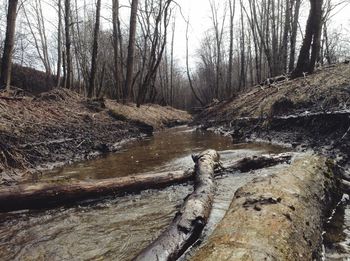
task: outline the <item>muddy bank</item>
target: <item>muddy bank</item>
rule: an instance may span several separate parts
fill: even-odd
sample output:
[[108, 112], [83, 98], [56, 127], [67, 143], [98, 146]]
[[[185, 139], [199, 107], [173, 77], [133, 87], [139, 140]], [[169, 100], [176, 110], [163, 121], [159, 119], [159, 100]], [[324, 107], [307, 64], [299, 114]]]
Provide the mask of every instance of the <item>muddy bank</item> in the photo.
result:
[[264, 86], [255, 86], [251, 90], [229, 100], [210, 106], [197, 116], [194, 122], [201, 125], [203, 129], [213, 128], [212, 129], [226, 135], [231, 135], [236, 143], [245, 140], [261, 140], [287, 143], [296, 148], [312, 148], [320, 153], [336, 159], [342, 165], [349, 164], [350, 146], [350, 85], [349, 80], [350, 66], [346, 64], [340, 64], [321, 69], [312, 75], [293, 80], [289, 80]]
[[208, 242], [203, 246], [191, 260], [313, 260], [318, 258], [321, 251], [323, 224], [327, 208], [335, 197], [339, 197], [339, 185], [336, 179], [332, 163], [325, 158], [310, 154], [299, 154], [294, 160], [290, 166], [279, 170], [271, 169], [273, 175], [263, 178], [257, 178], [237, 191], [230, 207], [224, 218], [209, 238]]
[[[193, 121], [203, 129], [207, 129], [233, 138], [233, 142], [252, 141], [262, 141], [285, 144], [299, 151], [311, 149], [321, 156], [308, 156], [306, 167], [307, 173], [301, 169], [286, 169], [269, 179], [255, 181], [238, 192], [224, 221], [213, 235], [210, 241], [194, 260], [264, 260], [311, 260], [320, 253], [321, 235], [324, 225], [324, 217], [336, 206], [338, 197], [329, 198], [330, 192], [343, 192], [340, 184], [324, 175], [328, 168], [323, 157], [332, 159], [342, 168], [348, 168], [350, 160], [350, 87], [349, 79], [350, 65], [340, 64], [319, 70], [313, 75], [263, 86], [257, 86], [229, 100], [210, 105]], [[293, 203], [293, 210], [284, 203]], [[335, 173], [335, 180], [340, 177], [340, 173]], [[266, 198], [266, 193], [270, 195]]]
[[[187, 113], [171, 108], [152, 105], [137, 109], [132, 105], [120, 105], [114, 101], [104, 100], [89, 101], [75, 93], [64, 89], [57, 89], [37, 97], [15, 97], [1, 94], [0, 99], [0, 185], [8, 185], [16, 183], [20, 180], [31, 178], [41, 169], [46, 169], [53, 166], [52, 164], [59, 165], [94, 157], [100, 154], [119, 150], [122, 143], [132, 139], [138, 139], [145, 135], [150, 135], [154, 130], [179, 123], [188, 122], [191, 118]], [[130, 107], [134, 112], [131, 117], [126, 114]], [[153, 112], [151, 117], [148, 113], [147, 108]], [[116, 112], [118, 107], [118, 118]]]

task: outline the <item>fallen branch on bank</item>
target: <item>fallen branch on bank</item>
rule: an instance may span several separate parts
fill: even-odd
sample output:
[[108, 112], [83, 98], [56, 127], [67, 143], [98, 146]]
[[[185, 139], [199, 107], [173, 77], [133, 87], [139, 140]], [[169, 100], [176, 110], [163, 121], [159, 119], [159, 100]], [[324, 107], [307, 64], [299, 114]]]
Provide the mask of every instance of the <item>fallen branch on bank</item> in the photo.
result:
[[141, 261], [157, 260], [160, 261], [175, 260], [185, 252], [198, 238], [207, 222], [212, 208], [212, 204], [214, 196], [215, 185], [214, 178], [214, 169], [219, 163], [219, 154], [213, 150], [208, 150], [193, 158], [195, 162], [195, 188], [193, 193], [188, 196], [182, 206], [180, 211], [176, 214], [175, 218], [169, 227], [149, 246], [138, 255], [134, 260]]
[[292, 154], [288, 153], [281, 153], [283, 154], [273, 155], [268, 155], [256, 156], [244, 158], [228, 165], [223, 167], [228, 171], [234, 171], [247, 172], [272, 166], [290, 161], [292, 157]]
[[[147, 189], [160, 188], [175, 184], [184, 183], [194, 178], [194, 173], [191, 169], [186, 171], [178, 171], [158, 173], [151, 173], [127, 177], [121, 177], [95, 181], [80, 181], [72, 183], [60, 183], [56, 184], [50, 183], [24, 184], [16, 186], [5, 187], [0, 189], [0, 210], [1, 212], [25, 209], [49, 207], [67, 203], [72, 203], [78, 200], [103, 196], [111, 194], [118, 194], [136, 192]], [[278, 155], [272, 155], [244, 158], [235, 162], [231, 163], [223, 168], [228, 172], [236, 171], [245, 172], [257, 169], [272, 166], [291, 160], [291, 154], [280, 154]], [[215, 170], [215, 176], [222, 174], [222, 169]]]

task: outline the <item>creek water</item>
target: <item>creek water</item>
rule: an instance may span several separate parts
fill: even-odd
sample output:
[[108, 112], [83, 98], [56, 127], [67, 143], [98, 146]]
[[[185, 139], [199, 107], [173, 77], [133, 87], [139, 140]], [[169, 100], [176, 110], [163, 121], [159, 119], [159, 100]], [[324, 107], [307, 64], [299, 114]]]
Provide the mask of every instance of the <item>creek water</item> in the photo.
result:
[[343, 199], [338, 205], [334, 211], [332, 217], [328, 221], [325, 227], [324, 236], [323, 234], [324, 242], [324, 260], [331, 261], [346, 261], [350, 260], [350, 204], [349, 195], [344, 195]]
[[[111, 197], [79, 202], [74, 206], [43, 210], [27, 210], [0, 214], [0, 260], [130, 260], [160, 234], [168, 225], [184, 199], [193, 189], [191, 184], [173, 186], [160, 190], [149, 190], [121, 197]], [[180, 127], [157, 133], [152, 137], [127, 144], [120, 153], [111, 154], [94, 160], [74, 164], [47, 172], [40, 179], [44, 181], [56, 182], [74, 180], [93, 180], [132, 175], [144, 173], [192, 168], [193, 163], [190, 155], [209, 148], [215, 149], [220, 152], [222, 163], [247, 156], [283, 152], [284, 148], [263, 144], [233, 144], [230, 138], [217, 135], [213, 133], [196, 131], [187, 127]], [[269, 175], [263, 172], [253, 174], [240, 174], [228, 175], [217, 180], [217, 186], [213, 209], [204, 234], [208, 235], [214, 229], [216, 224], [222, 219], [230, 204], [235, 191], [258, 175]]]

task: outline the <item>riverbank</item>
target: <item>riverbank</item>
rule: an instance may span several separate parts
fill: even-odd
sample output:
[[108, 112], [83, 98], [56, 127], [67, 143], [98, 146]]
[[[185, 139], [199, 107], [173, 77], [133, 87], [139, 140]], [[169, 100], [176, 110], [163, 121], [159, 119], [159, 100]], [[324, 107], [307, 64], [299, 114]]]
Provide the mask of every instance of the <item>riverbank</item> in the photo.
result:
[[192, 118], [188, 113], [168, 107], [163, 107], [156, 105], [144, 105], [138, 109], [134, 104], [123, 105], [111, 100], [87, 100], [74, 92], [64, 89], [56, 89], [36, 97], [16, 97], [4, 93], [0, 94], [0, 185], [12, 185], [23, 179], [31, 179], [43, 170], [69, 163], [95, 157], [103, 153], [118, 151], [121, 145], [129, 140], [141, 138], [146, 135], [150, 135], [154, 130], [158, 130], [168, 126], [189, 122]]
[[269, 142], [284, 142], [297, 149], [311, 148], [336, 160], [341, 165], [345, 166], [349, 164], [350, 146], [350, 76], [350, 64], [339, 64], [324, 68], [311, 75], [293, 80], [287, 80], [262, 86], [255, 86], [249, 91], [243, 93], [229, 100], [214, 104], [206, 109], [195, 118], [194, 123], [200, 125], [204, 129], [211, 129], [222, 134], [231, 136], [235, 142], [254, 140], [261, 140]]

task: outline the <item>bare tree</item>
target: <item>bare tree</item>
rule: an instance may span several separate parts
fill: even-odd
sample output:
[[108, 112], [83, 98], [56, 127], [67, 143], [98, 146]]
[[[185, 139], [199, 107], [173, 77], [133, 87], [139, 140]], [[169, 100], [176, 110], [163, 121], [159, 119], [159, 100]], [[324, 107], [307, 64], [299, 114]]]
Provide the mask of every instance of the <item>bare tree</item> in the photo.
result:
[[71, 11], [70, 0], [65, 0], [65, 48], [66, 46], [65, 53], [65, 57], [66, 61], [65, 66], [66, 64], [65, 83], [65, 87], [67, 88], [71, 88], [72, 80], [72, 66], [71, 45], [71, 36], [70, 32], [71, 22]]
[[61, 73], [62, 55], [62, 31], [62, 0], [58, 0], [57, 6], [58, 10], [58, 19], [57, 38], [57, 74], [56, 72], [57, 78], [56, 83], [56, 87], [60, 87], [61, 81]]
[[[302, 46], [300, 52], [297, 65], [295, 69], [292, 74], [293, 77], [298, 77], [303, 75], [303, 73], [311, 73], [314, 71], [316, 60], [318, 57], [320, 49], [320, 45], [322, 25], [322, 8], [323, 0], [310, 0], [311, 5], [310, 10], [309, 17], [307, 22], [305, 35]], [[309, 55], [311, 50], [311, 56]]]
[[215, 98], [220, 99], [219, 95], [221, 75], [222, 74], [221, 70], [222, 48], [223, 35], [225, 22], [226, 14], [226, 7], [224, 12], [223, 20], [220, 27], [219, 16], [218, 18], [219, 9], [215, 1], [214, 0], [210, 0], [211, 13], [211, 17], [213, 25], [214, 32], [216, 45], [216, 73], [215, 94]]
[[4, 88], [9, 89], [11, 81], [12, 56], [13, 52], [15, 36], [16, 21], [17, 11], [18, 0], [9, 0], [7, 18], [6, 36], [5, 40], [3, 56], [2, 57], [1, 70], [0, 85], [0, 89]]
[[127, 98], [131, 99], [133, 95], [132, 88], [133, 75], [134, 65], [135, 42], [136, 29], [137, 19], [138, 4], [138, 0], [132, 0], [131, 8], [130, 21], [129, 37], [128, 50], [127, 61], [126, 78], [124, 90], [123, 94], [124, 102]]
[[119, 0], [112, 0], [112, 12], [113, 34], [113, 38], [114, 60], [114, 67], [115, 85], [115, 89], [117, 98], [120, 98], [122, 95], [122, 84], [121, 73], [123, 76], [122, 66], [121, 66], [123, 58], [122, 53], [122, 39], [120, 27], [119, 8]]
[[298, 26], [300, 10], [301, 2], [301, 0], [292, 0], [291, 3], [291, 8], [293, 11], [293, 15], [291, 27], [290, 47], [290, 53], [289, 58], [290, 56], [289, 65], [289, 72], [291, 72], [294, 70], [295, 62], [296, 43]]
[[187, 75], [189, 83], [192, 93], [197, 101], [199, 102], [201, 106], [202, 106], [206, 105], [204, 103], [199, 97], [194, 88], [192, 79], [189, 67], [189, 55], [188, 46], [189, 38], [188, 34], [189, 26], [189, 17], [187, 21], [186, 32], [186, 61]]
[[100, 24], [101, 1], [102, 0], [97, 0], [96, 9], [96, 20], [94, 30], [94, 36], [92, 54], [91, 65], [90, 78], [88, 90], [88, 97], [90, 98], [93, 96], [95, 88], [96, 74], [97, 63], [98, 47], [99, 38]]
[[228, 95], [229, 95], [233, 94], [231, 93], [233, 88], [232, 84], [233, 70], [233, 55], [234, 35], [234, 21], [235, 7], [236, 1], [234, 0], [229, 0], [230, 20], [230, 33], [229, 52], [229, 62], [227, 76], [227, 89], [226, 91]]

